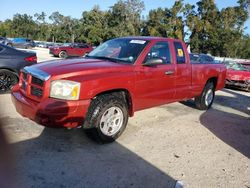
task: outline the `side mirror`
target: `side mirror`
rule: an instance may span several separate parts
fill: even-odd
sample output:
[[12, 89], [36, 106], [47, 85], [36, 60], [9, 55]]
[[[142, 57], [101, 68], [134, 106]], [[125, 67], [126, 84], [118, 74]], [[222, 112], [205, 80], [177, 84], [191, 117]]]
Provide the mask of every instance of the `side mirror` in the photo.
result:
[[163, 64], [163, 60], [160, 58], [153, 58], [146, 60], [146, 62], [142, 65], [147, 66], [152, 66], [159, 65]]

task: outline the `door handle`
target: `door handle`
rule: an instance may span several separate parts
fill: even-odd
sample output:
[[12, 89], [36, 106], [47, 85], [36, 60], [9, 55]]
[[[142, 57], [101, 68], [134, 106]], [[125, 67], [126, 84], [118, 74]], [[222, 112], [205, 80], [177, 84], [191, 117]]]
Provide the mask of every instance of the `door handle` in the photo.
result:
[[174, 71], [167, 71], [166, 70], [165, 75], [170, 75], [174, 74]]

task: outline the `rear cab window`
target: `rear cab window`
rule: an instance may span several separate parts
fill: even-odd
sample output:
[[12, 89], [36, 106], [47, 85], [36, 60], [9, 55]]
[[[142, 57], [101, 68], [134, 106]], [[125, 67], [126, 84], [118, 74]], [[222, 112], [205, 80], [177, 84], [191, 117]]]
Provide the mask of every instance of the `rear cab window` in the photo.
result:
[[176, 55], [176, 60], [177, 64], [184, 64], [186, 63], [186, 59], [183, 47], [181, 42], [174, 42], [175, 53]]

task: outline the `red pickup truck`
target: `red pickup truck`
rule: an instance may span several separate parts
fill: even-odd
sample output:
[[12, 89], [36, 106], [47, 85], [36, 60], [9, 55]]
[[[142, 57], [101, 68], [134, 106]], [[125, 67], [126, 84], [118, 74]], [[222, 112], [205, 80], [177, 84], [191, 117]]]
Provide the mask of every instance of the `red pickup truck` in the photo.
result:
[[225, 83], [226, 70], [224, 65], [220, 64], [191, 64], [185, 44], [181, 40], [153, 37], [127, 37], [110, 40], [102, 44], [84, 58], [76, 59], [60, 60], [60, 63], [54, 62], [48, 62], [29, 67], [25, 67], [22, 72], [19, 84], [14, 87], [12, 91], [12, 100], [18, 112], [22, 115], [44, 126], [61, 127], [71, 128], [81, 126], [85, 129], [89, 129], [103, 141], [108, 142], [113, 141], [121, 135], [127, 124], [129, 116], [133, 116], [136, 111], [161, 105], [172, 102], [187, 100], [194, 97], [197, 108], [203, 110], [207, 110], [213, 103], [215, 90], [223, 88]]
[[83, 56], [87, 53], [88, 53], [93, 50], [93, 47], [87, 44], [75, 43], [68, 46], [58, 46], [50, 47], [48, 52], [54, 56], [62, 58], [73, 57], [78, 57]]

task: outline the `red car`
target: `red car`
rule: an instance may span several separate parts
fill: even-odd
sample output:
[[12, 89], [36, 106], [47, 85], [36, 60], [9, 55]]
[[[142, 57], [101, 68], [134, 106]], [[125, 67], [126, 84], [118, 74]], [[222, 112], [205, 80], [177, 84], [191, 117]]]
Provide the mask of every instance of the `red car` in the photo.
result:
[[231, 61], [226, 61], [225, 64], [227, 68], [226, 82], [226, 86], [231, 87], [236, 87], [240, 89], [247, 90], [245, 91], [250, 91], [250, 69], [249, 69], [242, 65], [242, 64]]
[[63, 58], [72, 57], [78, 57], [83, 56], [87, 53], [91, 52], [93, 49], [93, 47], [87, 44], [86, 44], [75, 43], [68, 46], [58, 46], [50, 47], [49, 49], [49, 53], [57, 57]]
[[245, 67], [250, 70], [250, 61], [243, 61], [238, 63], [242, 64], [244, 67]]
[[206, 110], [211, 107], [215, 95], [215, 91], [223, 88], [225, 83], [226, 70], [225, 65], [221, 64], [207, 63], [206, 64], [200, 63], [191, 64], [185, 43], [179, 40], [155, 37], [126, 37], [107, 41], [99, 46], [84, 58], [63, 60], [41, 63], [34, 66], [25, 68], [22, 72], [19, 84], [14, 87], [12, 91], [12, 99], [17, 111], [22, 115], [44, 126], [63, 127], [71, 128], [81, 126], [85, 129], [91, 129], [95, 135], [105, 142], [109, 142], [113, 141], [120, 136], [125, 129], [129, 117], [133, 116], [135, 112], [141, 110], [173, 102], [186, 100], [194, 97], [197, 109]]

